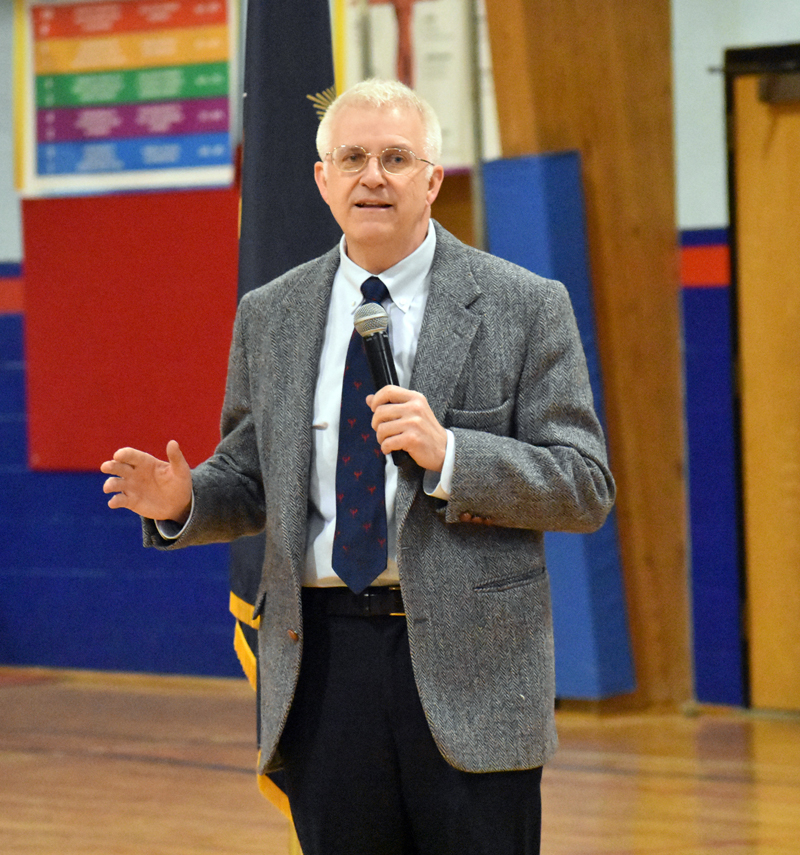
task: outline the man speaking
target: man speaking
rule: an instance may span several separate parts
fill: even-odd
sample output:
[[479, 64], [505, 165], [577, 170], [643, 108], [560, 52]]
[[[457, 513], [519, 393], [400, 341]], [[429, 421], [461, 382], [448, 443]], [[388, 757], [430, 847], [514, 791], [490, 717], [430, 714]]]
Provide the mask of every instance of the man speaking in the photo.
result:
[[[589, 532], [603, 524], [615, 492], [573, 313], [564, 286], [462, 244], [430, 218], [442, 178], [440, 125], [429, 105], [400, 83], [370, 80], [349, 89], [332, 104], [319, 126], [316, 183], [344, 234], [339, 247], [246, 295], [239, 305], [231, 349], [219, 444], [213, 456], [191, 471], [175, 441], [168, 443], [166, 462], [126, 447], [102, 465], [110, 508], [128, 508], [144, 517], [145, 543], [165, 550], [264, 533], [265, 557], [258, 598], [262, 771], [283, 768], [292, 815], [304, 855], [527, 855], [539, 852], [541, 769], [556, 749], [552, 620], [542, 533], [547, 530]], [[354, 314], [366, 300], [385, 311], [398, 382], [375, 390]]]

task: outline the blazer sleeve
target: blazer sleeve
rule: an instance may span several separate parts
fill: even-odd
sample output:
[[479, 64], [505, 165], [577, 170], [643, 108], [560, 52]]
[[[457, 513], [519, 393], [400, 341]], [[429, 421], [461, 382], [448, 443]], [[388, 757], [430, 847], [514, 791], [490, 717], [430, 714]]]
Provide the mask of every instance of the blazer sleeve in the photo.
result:
[[[463, 512], [492, 519], [496, 525], [546, 531], [589, 532], [601, 527], [615, 499], [615, 484], [608, 466], [603, 432], [595, 413], [584, 354], [568, 293], [562, 284], [536, 277], [534, 287], [527, 289], [528, 301], [518, 301], [513, 324], [524, 324], [524, 352], [518, 360], [509, 354], [508, 364], [519, 374], [511, 394], [497, 407], [487, 410], [450, 409], [447, 420], [456, 440], [451, 496], [444, 510], [447, 522], [457, 522]], [[483, 334], [490, 343], [497, 332], [489, 326]], [[509, 337], [498, 336], [499, 345]]]

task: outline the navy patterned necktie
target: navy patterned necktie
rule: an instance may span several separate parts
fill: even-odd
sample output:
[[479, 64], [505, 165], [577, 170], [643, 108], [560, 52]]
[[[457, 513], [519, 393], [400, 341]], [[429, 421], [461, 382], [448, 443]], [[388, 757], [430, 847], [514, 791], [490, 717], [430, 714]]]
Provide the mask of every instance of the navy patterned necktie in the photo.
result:
[[[336, 528], [333, 546], [332, 564], [335, 572], [354, 593], [360, 593], [385, 570], [387, 559], [387, 525], [385, 501], [385, 459], [371, 424], [372, 412], [364, 400], [374, 390], [362, 336], [354, 329], [350, 342], [345, 363], [339, 431], [339, 442], [336, 472]], [[361, 290], [366, 300], [379, 303], [390, 297], [384, 283], [376, 277], [371, 277], [363, 283]]]

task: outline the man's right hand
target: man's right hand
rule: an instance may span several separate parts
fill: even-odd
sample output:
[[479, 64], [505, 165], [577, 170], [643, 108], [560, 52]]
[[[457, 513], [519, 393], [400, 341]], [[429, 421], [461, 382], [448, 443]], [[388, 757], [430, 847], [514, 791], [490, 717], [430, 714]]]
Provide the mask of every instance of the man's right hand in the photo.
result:
[[126, 508], [144, 517], [156, 520], [172, 520], [180, 524], [185, 523], [189, 516], [192, 499], [192, 480], [191, 471], [176, 441], [172, 440], [167, 445], [167, 462], [146, 453], [132, 448], [122, 448], [115, 452], [112, 459], [102, 464], [101, 471], [110, 476], [103, 485], [103, 492], [114, 494], [108, 502], [110, 508]]

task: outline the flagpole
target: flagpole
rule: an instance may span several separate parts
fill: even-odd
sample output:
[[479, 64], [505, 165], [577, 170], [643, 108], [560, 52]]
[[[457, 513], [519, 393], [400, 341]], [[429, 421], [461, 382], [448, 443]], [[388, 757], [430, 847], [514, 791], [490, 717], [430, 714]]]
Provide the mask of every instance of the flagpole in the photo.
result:
[[481, 0], [470, 0], [468, 14], [468, 31], [472, 111], [473, 153], [471, 175], [473, 242], [478, 249], [486, 249], [486, 233], [483, 173], [484, 147], [484, 122], [481, 57]]
[[334, 82], [337, 95], [345, 90], [347, 44], [346, 19], [346, 0], [332, 0], [331, 15], [333, 62], [334, 70]]

